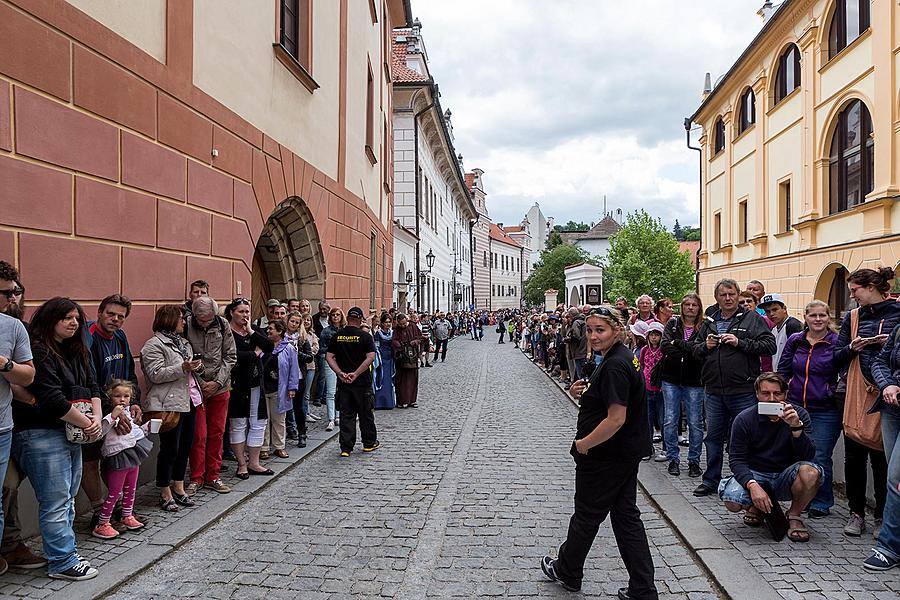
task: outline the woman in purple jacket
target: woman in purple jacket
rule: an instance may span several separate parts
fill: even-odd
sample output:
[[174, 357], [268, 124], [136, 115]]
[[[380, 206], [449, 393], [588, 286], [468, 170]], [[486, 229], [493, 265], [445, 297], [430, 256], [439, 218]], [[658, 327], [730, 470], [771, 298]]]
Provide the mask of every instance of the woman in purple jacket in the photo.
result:
[[842, 430], [842, 412], [835, 399], [834, 390], [837, 382], [838, 368], [834, 360], [834, 351], [838, 335], [830, 328], [831, 318], [830, 309], [826, 303], [820, 300], [813, 300], [805, 307], [805, 326], [804, 331], [791, 335], [787, 341], [779, 362], [778, 371], [789, 382], [788, 399], [792, 404], [802, 407], [808, 411], [812, 424], [811, 436], [816, 447], [815, 462], [823, 468], [825, 476], [818, 492], [809, 505], [809, 517], [813, 519], [826, 517], [834, 503], [832, 484], [833, 470], [833, 451]]

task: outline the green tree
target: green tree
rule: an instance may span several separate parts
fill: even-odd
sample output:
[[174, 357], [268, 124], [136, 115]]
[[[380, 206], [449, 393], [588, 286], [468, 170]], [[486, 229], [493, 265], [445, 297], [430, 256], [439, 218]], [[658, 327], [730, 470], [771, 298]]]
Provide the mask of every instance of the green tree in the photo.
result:
[[682, 241], [700, 241], [700, 227], [683, 227], [682, 229], [684, 240]]
[[588, 224], [581, 222], [577, 223], [571, 220], [564, 225], [555, 225], [553, 229], [558, 232], [586, 232], [591, 228]]
[[526, 302], [535, 305], [542, 304], [544, 300], [544, 292], [548, 289], [555, 289], [559, 291], [557, 303], [564, 302], [565, 280], [564, 271], [566, 267], [583, 262], [598, 264], [598, 260], [579, 247], [566, 244], [560, 244], [553, 248], [543, 251], [540, 258], [525, 283], [524, 291]]
[[610, 238], [610, 249], [607, 257], [609, 274], [613, 282], [608, 295], [612, 297], [623, 296], [632, 300], [642, 294], [649, 294], [654, 298], [669, 297], [677, 302], [686, 293], [695, 289], [695, 272], [688, 252], [680, 252], [678, 243], [673, 235], [667, 231], [659, 220], [652, 217], [643, 209], [628, 215], [622, 229]]
[[684, 233], [682, 228], [679, 223], [678, 219], [676, 219], [672, 231], [673, 235], [677, 241], [684, 241]]
[[551, 250], [560, 245], [564, 243], [561, 236], [559, 232], [554, 230], [551, 233], [548, 238], [546, 246], [546, 250]]

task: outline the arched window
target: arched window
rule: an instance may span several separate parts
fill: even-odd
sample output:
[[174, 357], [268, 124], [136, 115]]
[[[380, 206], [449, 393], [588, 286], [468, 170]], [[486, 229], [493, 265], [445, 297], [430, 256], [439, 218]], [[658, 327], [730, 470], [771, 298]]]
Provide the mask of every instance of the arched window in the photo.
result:
[[755, 112], [755, 96], [752, 89], [748, 88], [741, 98], [739, 110], [739, 126], [738, 133], [741, 134], [752, 126], [755, 122], [756, 115]]
[[872, 124], [870, 114], [865, 105], [858, 99], [848, 105], [839, 116], [832, 140], [829, 165], [830, 191], [830, 214], [840, 212], [862, 203], [866, 195], [872, 191], [874, 180], [874, 141], [872, 137]]
[[714, 133], [714, 156], [725, 149], [725, 130], [724, 121], [720, 118], [715, 122]]
[[796, 45], [791, 44], [780, 57], [779, 62], [775, 85], [775, 103], [777, 104], [794, 90], [800, 86], [801, 77], [800, 56], [800, 52]]
[[829, 59], [831, 59], [854, 41], [870, 27], [870, 0], [837, 0], [829, 31]]

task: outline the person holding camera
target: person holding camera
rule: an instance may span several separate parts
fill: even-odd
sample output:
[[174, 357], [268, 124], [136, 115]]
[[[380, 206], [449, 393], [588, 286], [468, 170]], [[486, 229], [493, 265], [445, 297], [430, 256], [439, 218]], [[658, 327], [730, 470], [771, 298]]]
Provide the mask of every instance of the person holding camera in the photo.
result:
[[559, 582], [567, 591], [580, 591], [582, 583], [584, 564], [600, 526], [609, 516], [618, 547], [629, 576], [628, 586], [617, 591], [619, 600], [655, 600], [659, 597], [654, 581], [654, 568], [645, 531], [636, 502], [638, 469], [642, 458], [652, 451], [651, 437], [644, 380], [637, 361], [624, 343], [624, 324], [615, 308], [601, 306], [590, 311], [585, 318], [585, 329], [591, 349], [603, 354], [603, 360], [587, 380], [576, 381], [568, 392], [580, 403], [575, 440], [570, 451], [575, 461], [575, 509], [570, 521], [566, 540], [560, 548], [557, 559], [545, 555], [541, 561], [542, 572], [550, 579]]
[[800, 514], [815, 496], [824, 477], [823, 468], [814, 463], [816, 448], [811, 436], [811, 420], [806, 410], [787, 402], [788, 382], [778, 373], [766, 372], [757, 377], [754, 385], [758, 404], [745, 409], [735, 418], [732, 429], [729, 462], [733, 475], [719, 483], [718, 494], [730, 512], [746, 511], [743, 522], [752, 528], [763, 524], [764, 515], [773, 511], [773, 501], [790, 501], [791, 505], [786, 514], [788, 525], [788, 538], [795, 542], [808, 542], [811, 537]]
[[703, 362], [701, 378], [704, 387], [707, 428], [704, 444], [707, 456], [707, 466], [700, 485], [692, 492], [696, 496], [705, 496], [715, 493], [721, 478], [724, 446], [730, 420], [756, 403], [753, 383], [760, 374], [760, 357], [774, 355], [776, 348], [775, 337], [757, 312], [739, 306], [737, 301], [740, 290], [734, 279], [722, 279], [715, 284], [715, 296], [718, 305], [713, 306], [701, 324], [699, 334], [692, 346], [695, 357]]

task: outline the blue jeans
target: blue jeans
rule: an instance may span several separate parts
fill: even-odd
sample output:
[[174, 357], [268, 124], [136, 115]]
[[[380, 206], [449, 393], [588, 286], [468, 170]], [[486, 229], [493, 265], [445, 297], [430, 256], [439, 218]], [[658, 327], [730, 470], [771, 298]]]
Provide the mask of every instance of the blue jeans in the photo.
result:
[[876, 549], [886, 556], [896, 560], [900, 560], [900, 415], [888, 409], [881, 412], [881, 423], [883, 438], [883, 443], [888, 463], [887, 495], [886, 500], [883, 525], [876, 544]]
[[833, 479], [833, 450], [842, 431], [842, 412], [836, 410], [827, 410], [809, 411], [812, 428], [810, 436], [816, 447], [814, 462], [822, 467], [824, 476], [820, 488], [810, 504], [810, 508], [822, 511], [829, 511], [834, 504], [834, 499], [832, 483]]
[[333, 421], [337, 415], [335, 408], [335, 395], [337, 379], [337, 375], [329, 365], [325, 362], [325, 366], [320, 372], [320, 380], [324, 381], [324, 399], [327, 409], [327, 416], [329, 421]]
[[680, 463], [680, 449], [678, 443], [678, 434], [682, 402], [684, 403], [687, 420], [689, 444], [688, 453], [688, 462], [699, 464], [701, 455], [703, 436], [703, 401], [704, 397], [703, 388], [697, 387], [683, 386], [662, 382], [662, 391], [665, 403], [665, 420], [663, 426], [663, 441], [668, 460]]
[[720, 481], [723, 462], [723, 453], [725, 440], [730, 434], [731, 422], [740, 412], [758, 403], [754, 393], [731, 395], [714, 395], [706, 393], [705, 398], [705, 404], [707, 423], [707, 429], [704, 441], [707, 455], [707, 468], [703, 475], [703, 485], [711, 489], [717, 489]]
[[[12, 430], [10, 430], [0, 434], [0, 472], [6, 474], [11, 451], [12, 434]], [[4, 523], [4, 515], [2, 505], [0, 505], [0, 538], [2, 538]]]
[[315, 376], [315, 369], [307, 369], [305, 375], [304, 384], [304, 390], [302, 398], [302, 402], [303, 410], [305, 415], [309, 415], [309, 405], [312, 383]]
[[79, 563], [73, 526], [75, 515], [75, 497], [80, 487], [82, 471], [81, 449], [79, 445], [68, 442], [64, 431], [51, 429], [32, 429], [13, 434], [12, 453], [18, 465], [30, 480], [38, 502], [40, 528], [44, 553], [49, 561], [48, 573], [55, 574], [68, 570]]
[[[791, 488], [797, 477], [801, 466], [811, 466], [817, 469], [821, 475], [823, 470], [821, 466], [810, 462], [800, 461], [788, 467], [780, 473], [767, 473], [751, 470], [752, 478], [761, 484], [766, 482], [771, 486], [772, 492], [777, 500], [787, 502], [793, 500]], [[718, 488], [718, 494], [721, 500], [747, 506], [752, 505], [752, 499], [749, 491], [745, 488], [733, 476], [721, 481]]]
[[316, 391], [314, 399], [320, 402], [323, 402], [325, 398], [325, 379], [323, 375], [325, 370], [329, 368], [325, 359], [325, 355], [323, 354], [317, 358], [317, 368], [319, 372], [319, 377], [317, 381]]
[[651, 428], [651, 432], [654, 430], [660, 430], [665, 417], [664, 410], [664, 403], [662, 391], [651, 391], [647, 390], [648, 412], [648, 416]]
[[582, 377], [582, 375], [586, 361], [586, 358], [575, 358], [574, 361], [575, 369], [576, 373], [571, 375], [573, 381], [577, 379]]

